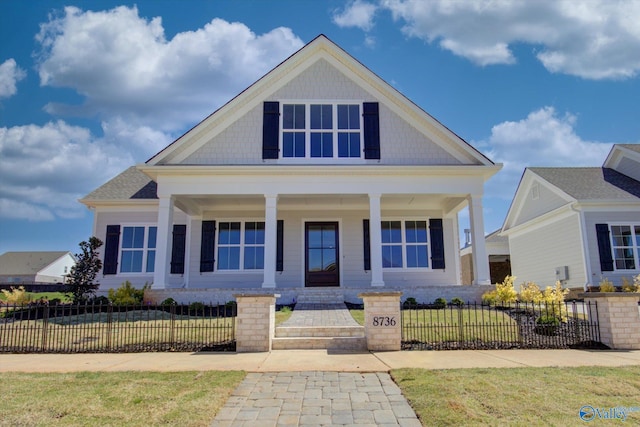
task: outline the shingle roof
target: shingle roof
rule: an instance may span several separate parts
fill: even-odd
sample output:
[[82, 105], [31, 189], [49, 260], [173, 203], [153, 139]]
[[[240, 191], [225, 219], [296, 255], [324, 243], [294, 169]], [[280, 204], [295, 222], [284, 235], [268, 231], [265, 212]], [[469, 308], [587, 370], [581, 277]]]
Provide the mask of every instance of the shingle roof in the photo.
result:
[[534, 167], [530, 170], [577, 200], [605, 200], [640, 201], [640, 182], [609, 168], [593, 167], [578, 167], [574, 168], [566, 167], [556, 168]]
[[68, 251], [48, 251], [44, 252], [6, 252], [0, 256], [0, 274], [5, 275], [29, 275], [37, 273], [54, 262], [68, 253]]
[[150, 199], [157, 199], [157, 183], [140, 171], [134, 165], [90, 193], [82, 199], [83, 201], [106, 200]]
[[640, 144], [616, 144], [616, 145], [630, 150], [635, 152], [640, 153]]

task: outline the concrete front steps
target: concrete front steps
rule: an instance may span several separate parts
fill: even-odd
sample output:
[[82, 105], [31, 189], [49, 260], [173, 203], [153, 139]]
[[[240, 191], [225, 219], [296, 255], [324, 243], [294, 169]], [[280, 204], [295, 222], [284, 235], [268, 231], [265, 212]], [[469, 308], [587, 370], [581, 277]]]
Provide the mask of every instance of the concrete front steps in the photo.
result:
[[273, 350], [300, 349], [318, 349], [337, 350], [366, 351], [367, 347], [363, 326], [358, 325], [351, 317], [344, 303], [344, 295], [340, 288], [307, 288], [298, 295], [297, 303], [291, 318], [286, 322], [276, 328], [272, 344]]

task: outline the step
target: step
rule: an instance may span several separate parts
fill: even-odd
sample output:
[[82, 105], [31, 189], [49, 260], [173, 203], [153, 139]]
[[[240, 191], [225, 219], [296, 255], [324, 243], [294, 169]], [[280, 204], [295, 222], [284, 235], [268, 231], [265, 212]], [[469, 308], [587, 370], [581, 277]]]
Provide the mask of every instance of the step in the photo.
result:
[[366, 338], [362, 337], [287, 337], [283, 338], [274, 338], [272, 341], [272, 350], [286, 350], [301, 349], [305, 350], [316, 349], [339, 350], [367, 351]]
[[277, 338], [292, 337], [305, 337], [309, 338], [318, 337], [364, 337], [364, 327], [360, 326], [278, 326], [275, 330], [275, 335]]
[[319, 288], [317, 289], [305, 289], [299, 292], [297, 296], [297, 303], [310, 304], [321, 304], [334, 303], [336, 304], [344, 302], [344, 294], [342, 290], [329, 288]]

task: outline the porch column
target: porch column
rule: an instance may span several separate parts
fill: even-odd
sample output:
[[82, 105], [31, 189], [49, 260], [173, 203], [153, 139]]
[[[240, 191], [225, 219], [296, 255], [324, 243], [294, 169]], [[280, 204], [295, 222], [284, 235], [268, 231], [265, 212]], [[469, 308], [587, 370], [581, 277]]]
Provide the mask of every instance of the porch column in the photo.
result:
[[474, 275], [474, 284], [479, 285], [486, 285], [491, 284], [489, 269], [489, 263], [485, 243], [482, 199], [482, 195], [469, 195], [468, 199], [472, 241], [472, 255]]
[[171, 251], [170, 238], [172, 234], [174, 204], [173, 197], [159, 197], [156, 248], [156, 256], [154, 270], [154, 282], [152, 287], [155, 289], [164, 289], [168, 283], [170, 262], [171, 262]]
[[383, 279], [382, 264], [381, 231], [381, 209], [380, 194], [369, 194], [370, 214], [369, 229], [370, 227], [370, 251], [371, 273], [371, 287], [383, 287], [385, 284]]
[[264, 267], [263, 272], [264, 276], [262, 286], [264, 288], [275, 288], [276, 286], [275, 280], [276, 272], [277, 244], [277, 195], [265, 195], [265, 231], [264, 254]]

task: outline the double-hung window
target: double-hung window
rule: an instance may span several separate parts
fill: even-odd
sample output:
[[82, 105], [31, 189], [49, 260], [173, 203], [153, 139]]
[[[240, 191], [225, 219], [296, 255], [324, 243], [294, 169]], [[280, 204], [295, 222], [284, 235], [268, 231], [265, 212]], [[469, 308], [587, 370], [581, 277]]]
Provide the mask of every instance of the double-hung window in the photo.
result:
[[282, 155], [283, 159], [362, 158], [362, 125], [361, 104], [335, 103], [282, 103], [282, 148]]
[[145, 272], [149, 273], [154, 271], [155, 260], [157, 227], [153, 226], [124, 226], [122, 231], [121, 248], [120, 273], [140, 273]]
[[217, 262], [218, 270], [259, 270], [264, 268], [264, 249], [265, 227], [264, 222], [246, 221], [236, 221], [232, 222], [220, 222], [218, 229], [218, 255]]
[[429, 268], [428, 255], [428, 245], [427, 220], [393, 220], [391, 221], [381, 221], [381, 228], [383, 268], [394, 268], [398, 269]]
[[612, 242], [612, 247], [615, 270], [635, 270], [640, 269], [640, 225], [611, 225], [610, 227]]

